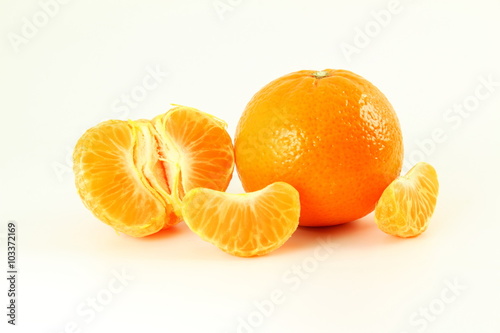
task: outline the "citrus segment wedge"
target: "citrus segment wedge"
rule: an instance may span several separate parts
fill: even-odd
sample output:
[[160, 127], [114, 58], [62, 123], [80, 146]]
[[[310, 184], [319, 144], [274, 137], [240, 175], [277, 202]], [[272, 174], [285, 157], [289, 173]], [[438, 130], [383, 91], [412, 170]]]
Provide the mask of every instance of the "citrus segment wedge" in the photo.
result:
[[170, 167], [169, 178], [173, 180], [178, 177], [177, 192], [180, 199], [190, 190], [197, 187], [202, 187], [219, 190], [227, 188], [234, 168], [234, 150], [227, 147], [232, 147], [232, 142], [226, 130], [227, 124], [218, 118], [190, 107], [179, 106], [162, 115], [155, 117], [152, 122], [155, 128], [160, 135], [160, 140], [163, 144], [165, 153], [164, 160]]
[[375, 220], [379, 228], [388, 234], [400, 237], [414, 237], [419, 235], [427, 229], [429, 220], [433, 213], [436, 205], [439, 188], [439, 185], [436, 171], [429, 163], [421, 162], [415, 165], [406, 175], [398, 178], [391, 183], [384, 191], [375, 208]]
[[144, 180], [134, 161], [134, 147], [137, 138], [130, 124], [124, 121], [111, 120], [102, 123], [88, 130], [79, 141], [74, 156], [74, 170], [77, 189], [86, 207], [90, 210], [102, 221], [113, 226], [116, 230], [136, 236], [142, 236], [158, 231], [166, 224], [172, 224], [177, 220], [171, 213], [171, 207], [166, 207], [159, 197], [152, 195], [151, 190], [144, 185]]
[[187, 193], [183, 202], [183, 214], [184, 220], [191, 230], [198, 234], [202, 239], [215, 245], [222, 250], [236, 256], [247, 257], [264, 255], [280, 247], [285, 243], [297, 228], [300, 214], [300, 202], [297, 190], [285, 182], [276, 182], [256, 192], [241, 194], [231, 194], [203, 188], [196, 188]]
[[[128, 121], [112, 120], [101, 123], [85, 132], [77, 143], [74, 152], [74, 169], [76, 186], [83, 202], [95, 216], [118, 231], [137, 237], [145, 236], [178, 223], [181, 219], [181, 201], [186, 189], [203, 186], [222, 191], [226, 189], [233, 173], [233, 148], [231, 139], [225, 128], [225, 124], [216, 118], [193, 108], [178, 106], [151, 121], [147, 120]], [[205, 155], [193, 154], [192, 149], [204, 151]], [[168, 126], [157, 126], [163, 120]]]

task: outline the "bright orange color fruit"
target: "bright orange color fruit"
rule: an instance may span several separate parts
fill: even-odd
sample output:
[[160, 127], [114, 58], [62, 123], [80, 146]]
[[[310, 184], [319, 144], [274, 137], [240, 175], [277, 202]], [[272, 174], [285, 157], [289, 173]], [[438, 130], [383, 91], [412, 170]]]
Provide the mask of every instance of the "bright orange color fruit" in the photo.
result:
[[93, 214], [116, 230], [132, 236], [140, 237], [148, 235], [178, 223], [181, 218], [181, 201], [187, 191], [197, 187], [204, 187], [222, 191], [226, 189], [232, 176], [234, 161], [232, 141], [226, 130], [226, 125], [223, 121], [193, 108], [178, 106], [152, 120], [123, 121], [113, 120], [103, 122], [85, 132], [76, 145], [74, 152], [74, 169], [76, 185], [82, 201]]
[[436, 171], [429, 163], [421, 162], [415, 165], [406, 175], [398, 178], [391, 183], [384, 191], [375, 208], [375, 220], [379, 228], [383, 231], [391, 235], [402, 237], [411, 237], [418, 236], [427, 229], [429, 220], [433, 213], [435, 208], [439, 189], [439, 185]]
[[299, 191], [301, 203], [300, 226], [323, 226], [339, 224], [360, 218], [371, 212], [384, 189], [400, 174], [403, 158], [403, 144], [399, 121], [391, 105], [382, 92], [364, 78], [349, 71], [327, 69], [322, 71], [303, 70], [289, 74], [272, 81], [255, 94], [246, 107], [237, 127], [235, 139], [235, 150], [236, 166], [245, 191], [256, 191], [274, 182], [281, 181], [289, 183]]
[[297, 228], [300, 212], [300, 205], [299, 194], [291, 185], [281, 182], [276, 182], [254, 193], [233, 194], [202, 188], [193, 189], [184, 197], [183, 216], [185, 221], [189, 228], [205, 240], [215, 245], [224, 251], [233, 255], [245, 257], [264, 255], [282, 246]]

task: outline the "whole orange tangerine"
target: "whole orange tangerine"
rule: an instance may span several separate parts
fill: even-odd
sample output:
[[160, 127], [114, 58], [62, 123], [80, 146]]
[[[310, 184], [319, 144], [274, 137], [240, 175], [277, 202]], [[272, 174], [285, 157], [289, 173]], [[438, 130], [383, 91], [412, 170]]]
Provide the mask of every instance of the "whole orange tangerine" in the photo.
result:
[[325, 69], [321, 71], [305, 70], [294, 72], [272, 81], [255, 94], [246, 107], [237, 127], [235, 138], [235, 159], [239, 176], [246, 191], [257, 191], [272, 183], [280, 181], [289, 183], [299, 191], [301, 205], [300, 226], [324, 226], [340, 224], [358, 219], [373, 211], [377, 201], [386, 187], [400, 174], [403, 158], [403, 146], [401, 129], [396, 113], [383, 93], [363, 77], [346, 70]]

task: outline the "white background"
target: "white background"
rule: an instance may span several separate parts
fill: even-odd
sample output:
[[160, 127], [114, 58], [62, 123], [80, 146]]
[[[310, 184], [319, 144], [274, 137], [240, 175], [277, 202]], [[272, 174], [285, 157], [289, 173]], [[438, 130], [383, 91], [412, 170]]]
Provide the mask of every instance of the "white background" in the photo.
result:
[[[262, 0], [148, 1], [73, 1], [50, 8], [55, 12], [47, 21], [37, 0], [2, 0], [0, 7], [1, 162], [0, 173], [1, 268], [6, 271], [5, 231], [9, 219], [18, 222], [19, 241], [18, 326], [6, 325], [7, 282], [0, 273], [1, 332], [17, 332], [71, 332], [71, 322], [77, 323], [79, 332], [118, 332], [123, 331], [176, 332], [500, 332], [499, 175], [500, 48], [498, 43], [500, 3], [496, 0], [456, 1], [402, 0], [390, 17], [373, 15], [391, 6], [389, 1], [266, 1]], [[87, 211], [76, 194], [71, 168], [71, 150], [82, 132], [104, 119], [150, 118], [169, 109], [170, 102], [195, 107], [226, 120], [232, 136], [240, 115], [251, 96], [267, 82], [294, 70], [342, 68], [359, 73], [384, 91], [398, 113], [404, 135], [406, 160], [431, 162], [438, 171], [441, 189], [437, 207], [428, 231], [414, 239], [398, 239], [379, 232], [371, 215], [343, 226], [316, 229], [300, 228], [282, 248], [265, 257], [248, 259], [232, 257], [200, 239], [183, 224], [141, 240], [117, 234]], [[118, 108], [115, 102], [141, 85], [149, 67], [167, 73], [133, 109]], [[106, 304], [93, 313], [87, 302], [97, 297]], [[428, 142], [436, 128], [445, 134], [440, 142]], [[133, 279], [120, 284], [113, 276], [123, 271]], [[228, 191], [242, 191], [236, 172]], [[279, 303], [269, 305], [272, 293], [284, 293]], [[25, 27], [27, 21], [39, 24], [35, 31]], [[428, 320], [418, 313], [430, 307]], [[447, 285], [455, 283], [461, 286], [454, 293]], [[319, 240], [331, 247], [330, 253], [320, 246]], [[349, 55], [341, 50], [350, 47], [357, 51]], [[497, 82], [487, 89], [482, 80]], [[368, 29], [369, 36], [363, 40], [361, 31]], [[295, 276], [294, 268], [307, 272]], [[261, 311], [255, 302], [266, 305]], [[11, 40], [26, 38], [17, 44]]]

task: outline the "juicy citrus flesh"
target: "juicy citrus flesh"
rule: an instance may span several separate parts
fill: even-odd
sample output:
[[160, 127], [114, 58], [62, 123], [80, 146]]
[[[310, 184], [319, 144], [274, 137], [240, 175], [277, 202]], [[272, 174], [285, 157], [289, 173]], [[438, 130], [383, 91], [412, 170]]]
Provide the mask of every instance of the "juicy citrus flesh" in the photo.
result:
[[431, 217], [435, 208], [439, 189], [439, 185], [436, 171], [430, 164], [423, 162], [419, 162], [405, 175], [395, 180], [386, 188], [376, 206], [375, 213], [375, 220], [379, 228], [388, 234], [400, 237], [414, 237], [419, 235], [427, 229]]
[[403, 160], [403, 142], [399, 122], [392, 106], [382, 92], [364, 78], [349, 71], [327, 69], [322, 71], [305, 70], [292, 73], [272, 81], [255, 94], [248, 104], [238, 124], [235, 137], [235, 157], [238, 174], [246, 191], [256, 191], [276, 181], [288, 182], [300, 192], [301, 208], [300, 226], [322, 226], [338, 224], [358, 219], [371, 212], [384, 189], [400, 174]]
[[79, 139], [74, 151], [74, 169], [76, 186], [83, 202], [93, 214], [116, 230], [132, 236], [140, 237], [148, 235], [178, 223], [182, 216], [182, 198], [187, 191], [200, 186], [222, 191], [226, 189], [232, 176], [234, 161], [232, 141], [227, 132], [225, 123], [214, 117], [193, 108], [178, 106], [151, 120], [124, 121], [118, 120], [105, 121], [90, 129]]
[[298, 192], [290, 185], [282, 182], [276, 182], [259, 191], [243, 194], [233, 194], [202, 188], [191, 190], [184, 198], [183, 214], [184, 220], [191, 230], [197, 234], [204, 240], [213, 244], [222, 250], [230, 254], [243, 257], [260, 256], [275, 250], [284, 244], [297, 228], [300, 212], [300, 201]]

